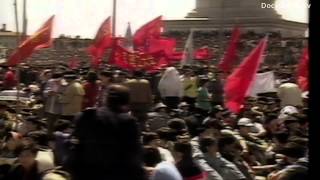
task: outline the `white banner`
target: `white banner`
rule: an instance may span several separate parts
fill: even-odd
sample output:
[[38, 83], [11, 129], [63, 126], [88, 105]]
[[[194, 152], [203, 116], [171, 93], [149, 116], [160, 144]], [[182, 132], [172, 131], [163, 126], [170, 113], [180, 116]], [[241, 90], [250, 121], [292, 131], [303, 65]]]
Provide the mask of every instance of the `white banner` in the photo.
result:
[[247, 95], [254, 97], [255, 97], [260, 93], [275, 92], [277, 91], [275, 87], [275, 80], [273, 71], [269, 71], [269, 72], [260, 73], [256, 74], [256, 76], [255, 80], [250, 88], [249, 94]]

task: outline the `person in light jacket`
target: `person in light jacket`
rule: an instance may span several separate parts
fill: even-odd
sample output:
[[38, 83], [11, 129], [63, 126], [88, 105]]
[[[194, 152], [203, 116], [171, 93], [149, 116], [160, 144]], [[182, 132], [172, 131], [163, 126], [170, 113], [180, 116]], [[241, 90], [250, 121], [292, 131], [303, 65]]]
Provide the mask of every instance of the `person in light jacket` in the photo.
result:
[[76, 79], [77, 79], [77, 76], [75, 74], [71, 73], [66, 73], [68, 74], [64, 75], [65, 80], [68, 82], [68, 85], [65, 90], [60, 96], [60, 103], [62, 103], [63, 107], [62, 112], [62, 116], [66, 119], [72, 120], [74, 116], [82, 110], [82, 105], [83, 97], [85, 94], [83, 87]]
[[164, 103], [165, 104], [171, 109], [177, 109], [179, 102], [183, 95], [183, 85], [180, 78], [179, 72], [173, 67], [168, 67], [165, 71], [160, 80], [158, 87], [159, 91]]

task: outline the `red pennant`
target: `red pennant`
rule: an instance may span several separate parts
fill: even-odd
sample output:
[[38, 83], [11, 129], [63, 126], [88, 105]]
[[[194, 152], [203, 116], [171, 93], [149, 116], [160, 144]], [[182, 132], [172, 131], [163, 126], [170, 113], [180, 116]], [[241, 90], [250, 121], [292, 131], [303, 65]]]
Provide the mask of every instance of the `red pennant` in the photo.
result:
[[238, 113], [239, 113], [244, 102], [245, 98], [251, 84], [254, 80], [257, 71], [261, 62], [262, 62], [263, 58], [263, 54], [266, 48], [267, 44], [267, 38], [262, 39], [255, 49], [253, 49], [250, 53], [243, 61], [239, 66], [239, 67], [234, 70], [232, 74], [228, 77], [224, 88], [226, 100], [225, 104], [228, 109], [233, 112]]
[[309, 89], [309, 55], [308, 48], [305, 48], [301, 57], [300, 62], [298, 66], [297, 73], [297, 80], [298, 84], [302, 91], [308, 91]]
[[88, 48], [88, 52], [92, 55], [91, 66], [94, 68], [98, 68], [102, 61], [102, 59], [106, 49], [112, 47], [113, 40], [112, 37], [112, 28], [111, 19], [109, 16], [101, 25], [97, 33], [93, 44]]
[[231, 72], [232, 68], [233, 65], [237, 57], [238, 43], [239, 45], [240, 37], [240, 31], [239, 27], [235, 27], [232, 33], [231, 40], [228, 48], [226, 53], [223, 58], [219, 64], [219, 69], [226, 73], [227, 73]]
[[32, 54], [34, 50], [37, 50], [43, 48], [47, 48], [51, 46], [52, 44], [52, 37], [51, 39], [54, 16], [53, 16], [48, 19], [36, 33], [25, 40], [13, 53], [9, 58], [8, 61], [8, 65], [10, 66], [14, 66], [22, 62]]

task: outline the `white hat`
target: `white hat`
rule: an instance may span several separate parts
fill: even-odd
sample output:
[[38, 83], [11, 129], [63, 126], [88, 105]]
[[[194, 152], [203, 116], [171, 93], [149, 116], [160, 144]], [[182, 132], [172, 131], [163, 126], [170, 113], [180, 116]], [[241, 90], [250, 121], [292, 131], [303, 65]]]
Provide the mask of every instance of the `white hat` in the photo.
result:
[[240, 126], [248, 126], [249, 127], [254, 126], [254, 125], [249, 118], [242, 118], [238, 121], [237, 125]]
[[306, 91], [302, 93], [302, 98], [305, 99], [309, 99], [309, 91]]
[[281, 108], [280, 114], [278, 118], [280, 119], [284, 119], [288, 117], [288, 116], [293, 114], [298, 113], [298, 111], [296, 107], [292, 106], [285, 106], [282, 110]]

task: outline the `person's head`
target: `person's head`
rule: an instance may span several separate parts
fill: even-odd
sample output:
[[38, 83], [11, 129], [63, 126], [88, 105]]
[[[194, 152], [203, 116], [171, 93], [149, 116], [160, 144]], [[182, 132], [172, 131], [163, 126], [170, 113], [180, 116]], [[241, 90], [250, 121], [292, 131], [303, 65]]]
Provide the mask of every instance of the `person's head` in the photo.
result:
[[146, 145], [153, 147], [155, 147], [155, 148], [159, 146], [160, 140], [159, 136], [156, 133], [152, 132], [147, 132], [143, 134], [143, 144]]
[[160, 102], [161, 103], [156, 104], [154, 108], [154, 110], [155, 112], [166, 113], [168, 110], [167, 106], [164, 104]]
[[247, 118], [243, 118], [239, 119], [239, 120], [237, 124], [239, 128], [239, 131], [241, 135], [248, 135], [251, 131], [253, 126], [254, 126], [251, 120]]
[[[221, 131], [224, 127], [221, 121], [217, 119], [212, 118], [210, 119], [204, 123], [204, 127], [206, 128], [208, 133], [207, 135], [209, 136], [216, 137], [216, 138], [220, 137], [221, 133]], [[205, 134], [202, 135], [206, 136], [206, 132]], [[208, 131], [209, 129], [209, 133]]]
[[54, 125], [54, 131], [66, 132], [68, 133], [69, 131], [69, 134], [72, 130], [70, 121], [61, 119], [57, 121]]
[[6, 112], [8, 108], [8, 104], [4, 101], [0, 101], [0, 114], [2, 114]]
[[296, 166], [298, 167], [291, 168], [284, 171], [279, 175], [278, 180], [304, 180], [309, 179], [309, 177], [308, 168], [306, 167], [302, 167]]
[[75, 81], [77, 78], [77, 74], [76, 76], [75, 72], [71, 71], [68, 71], [64, 73], [64, 77], [65, 81], [69, 83]]
[[184, 120], [183, 119], [175, 118], [168, 121], [168, 127], [177, 132], [177, 133], [182, 132], [186, 132], [186, 124]]
[[299, 129], [301, 126], [299, 122], [298, 118], [297, 118], [293, 116], [289, 116], [284, 120], [284, 124], [286, 128], [290, 131]]
[[52, 71], [50, 70], [45, 70], [42, 75], [42, 80], [45, 80], [43, 81], [50, 79], [52, 75]]
[[87, 75], [87, 81], [91, 83], [96, 83], [96, 82], [98, 78], [97, 74], [95, 73], [97, 72], [90, 71]]
[[185, 102], [181, 102], [178, 107], [180, 107], [178, 108], [184, 111], [189, 111], [190, 105]]
[[162, 161], [160, 153], [158, 149], [158, 148], [153, 147], [149, 146], [144, 146], [143, 151], [143, 159], [145, 166], [150, 167], [154, 167], [159, 163]]
[[21, 137], [18, 133], [11, 131], [13, 132], [8, 132], [6, 136], [5, 137], [4, 141], [6, 142], [6, 148], [11, 151], [14, 151], [17, 147], [18, 146], [21, 139]]
[[207, 153], [211, 155], [214, 155], [215, 156], [218, 151], [218, 145], [217, 140], [211, 137], [204, 137], [199, 140], [200, 149], [203, 153]]
[[209, 113], [209, 116], [215, 118], [222, 119], [222, 115], [224, 111], [225, 112], [222, 106], [220, 105], [216, 105], [216, 107], [215, 105]]
[[130, 100], [130, 98], [129, 89], [123, 85], [113, 84], [114, 85], [110, 85], [110, 86], [107, 93], [107, 106], [111, 111], [118, 112], [123, 112], [128, 111], [128, 107]]
[[273, 136], [272, 141], [278, 146], [283, 146], [288, 142], [289, 134], [286, 132], [277, 132], [273, 134]]
[[223, 134], [218, 140], [218, 147], [219, 151], [223, 156], [229, 160], [232, 160], [241, 146], [238, 141], [233, 135], [229, 134]]
[[209, 79], [207, 78], [201, 78], [199, 82], [199, 86], [207, 88], [209, 84]]
[[185, 160], [192, 159], [192, 148], [190, 143], [182, 142], [177, 142], [175, 143], [174, 144], [173, 151], [173, 155], [177, 163], [178, 162], [182, 160]]
[[16, 153], [18, 156], [18, 161], [24, 168], [28, 169], [32, 167], [36, 161], [36, 156], [38, 151], [36, 147], [32, 144], [27, 144], [29, 145], [23, 144], [22, 144], [16, 149]]
[[49, 139], [47, 133], [44, 131], [34, 131], [29, 133], [28, 133], [27, 137], [30, 138], [31, 142], [33, 142], [33, 143], [42, 147], [44, 147], [48, 146]]
[[25, 124], [26, 132], [29, 132], [39, 130], [41, 128], [41, 124], [39, 118], [36, 116], [30, 116], [25, 119]]
[[99, 78], [102, 82], [102, 83], [107, 84], [111, 82], [113, 78], [113, 73], [110, 71], [102, 71], [101, 73], [100, 71]]
[[287, 160], [288, 163], [293, 164], [300, 158], [301, 158], [305, 157], [307, 150], [306, 146], [304, 146], [300, 144], [293, 142], [288, 142], [279, 152], [279, 154], [282, 154], [286, 156]]
[[170, 141], [175, 141], [176, 139], [176, 133], [171, 129], [167, 127], [163, 127], [159, 129], [156, 132], [160, 140], [159, 142], [159, 146], [166, 148], [168, 148], [167, 146], [167, 142]]
[[143, 71], [139, 70], [137, 70], [133, 72], [134, 79], [135, 78], [139, 79], [143, 78], [143, 74], [144, 75]]

